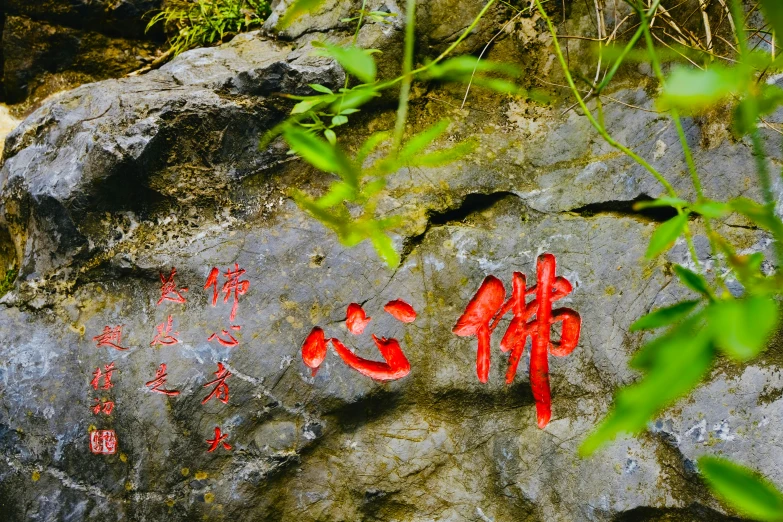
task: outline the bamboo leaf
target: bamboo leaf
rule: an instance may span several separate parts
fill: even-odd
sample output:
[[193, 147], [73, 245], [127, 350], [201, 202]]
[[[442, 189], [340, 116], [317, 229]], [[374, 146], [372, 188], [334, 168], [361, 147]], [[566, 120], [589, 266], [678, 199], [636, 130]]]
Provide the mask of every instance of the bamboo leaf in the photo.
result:
[[278, 29], [284, 29], [290, 25], [294, 20], [309, 11], [314, 10], [322, 4], [324, 0], [294, 0], [292, 4], [288, 8], [278, 24]]
[[645, 255], [648, 258], [652, 258], [667, 250], [673, 245], [676, 240], [682, 233], [687, 223], [688, 217], [688, 213], [682, 213], [667, 221], [658, 226], [651, 238]]
[[713, 336], [714, 343], [729, 356], [740, 361], [748, 361], [756, 356], [767, 347], [767, 342], [777, 326], [779, 321], [779, 312], [777, 304], [771, 297], [753, 297], [747, 299], [737, 300], [733, 299], [713, 302], [708, 306], [707, 311], [708, 324]]
[[696, 321], [689, 321], [680, 325], [674, 332], [666, 337], [666, 341], [645, 349], [647, 374], [637, 383], [619, 390], [611, 411], [581, 445], [580, 450], [581, 455], [589, 455], [595, 452], [601, 445], [614, 439], [621, 433], [634, 434], [640, 432], [657, 413], [694, 388], [707, 373], [712, 364], [714, 352], [707, 329], [694, 329]]
[[290, 147], [306, 161], [320, 170], [338, 174], [348, 183], [355, 187], [358, 183], [358, 175], [350, 161], [338, 147], [320, 139], [313, 135], [294, 126], [289, 126], [284, 131], [284, 136]]
[[760, 3], [763, 14], [772, 27], [776, 34], [777, 38], [783, 37], [783, 4], [778, 0], [761, 0]]
[[378, 229], [372, 233], [371, 238], [372, 243], [378, 254], [390, 268], [396, 268], [400, 263], [400, 256], [394, 248], [393, 242], [391, 238]]
[[453, 147], [445, 149], [438, 150], [428, 154], [417, 155], [412, 157], [407, 161], [407, 165], [413, 167], [434, 167], [448, 164], [463, 158], [475, 150], [478, 145], [477, 139], [469, 139]]
[[783, 222], [765, 207], [747, 198], [737, 198], [728, 202], [733, 210], [743, 215], [757, 225], [771, 232], [778, 242], [783, 240]]
[[688, 202], [682, 199], [670, 197], [661, 197], [659, 198], [647, 201], [641, 201], [634, 204], [633, 209], [638, 211], [650, 208], [669, 207], [681, 208], [687, 206]]
[[436, 139], [446, 131], [450, 122], [447, 120], [442, 120], [429, 128], [415, 135], [409, 139], [398, 155], [403, 158], [408, 158], [413, 156], [424, 150], [427, 147]]
[[770, 482], [760, 477], [757, 473], [750, 469], [727, 460], [711, 456], [702, 456], [698, 461], [698, 466], [708, 485], [714, 494], [743, 514], [757, 520], [766, 521], [778, 521], [783, 520], [783, 494]]
[[710, 296], [709, 287], [704, 277], [680, 265], [674, 265], [673, 269], [675, 273], [685, 286], [699, 293], [708, 297]]
[[661, 308], [647, 314], [636, 321], [630, 326], [630, 331], [634, 331], [657, 328], [670, 325], [683, 319], [698, 305], [699, 301], [694, 300], [680, 302], [672, 306]]
[[736, 94], [740, 95], [745, 93], [747, 84], [750, 78], [744, 69], [740, 67], [729, 68], [716, 64], [712, 64], [705, 70], [683, 67], [675, 68], [667, 79], [658, 101], [662, 109], [675, 108], [687, 113], [695, 113], [713, 106]]
[[355, 76], [364, 83], [373, 83], [376, 78], [377, 70], [374, 58], [371, 55], [375, 50], [367, 50], [352, 46], [337, 46], [327, 43], [320, 43], [314, 53], [315, 55], [329, 57], [335, 60], [350, 74]]
[[322, 85], [318, 84], [308, 84], [313, 90], [326, 94], [333, 95], [334, 93], [332, 90]]

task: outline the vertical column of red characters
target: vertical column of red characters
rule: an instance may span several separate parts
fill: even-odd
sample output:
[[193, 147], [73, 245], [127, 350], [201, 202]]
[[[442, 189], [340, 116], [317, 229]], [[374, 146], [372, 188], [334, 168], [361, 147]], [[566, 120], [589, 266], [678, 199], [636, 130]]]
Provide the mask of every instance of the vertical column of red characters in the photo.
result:
[[[98, 366], [94, 370], [90, 384], [94, 390], [93, 404], [89, 407], [94, 415], [104, 419], [113, 413], [115, 406], [113, 395], [109, 390], [114, 386], [112, 379], [114, 373], [117, 369], [112, 361], [102, 367]], [[118, 444], [116, 433], [114, 429], [99, 429], [91, 425], [89, 431], [89, 440], [90, 450], [93, 454], [110, 455], [116, 453]], [[92, 338], [96, 343], [96, 348], [107, 348], [120, 351], [129, 349], [122, 346], [122, 330], [124, 325], [110, 326], [106, 325], [100, 334]]]
[[[232, 302], [228, 328], [221, 328], [221, 333], [213, 332], [208, 338], [208, 342], [215, 342], [226, 348], [234, 348], [239, 345], [239, 341], [231, 331], [237, 332], [241, 330], [241, 325], [235, 323], [240, 296], [246, 294], [251, 282], [242, 278], [246, 272], [236, 262], [234, 268], [230, 268], [223, 273], [224, 282], [221, 288], [219, 284], [220, 271], [216, 266], [211, 269], [204, 286], [204, 290], [212, 290], [211, 304], [214, 308], [217, 304], [219, 295], [222, 291], [224, 303]], [[202, 399], [202, 406], [214, 398], [227, 405], [229, 399], [229, 388], [225, 381], [232, 375], [223, 362], [217, 362], [217, 369], [214, 373], [216, 378], [207, 383], [203, 387], [213, 387], [209, 394]], [[228, 452], [234, 448], [226, 442], [229, 434], [223, 432], [220, 426], [214, 426], [214, 438], [206, 440], [208, 447], [207, 451], [212, 452], [221, 447]]]

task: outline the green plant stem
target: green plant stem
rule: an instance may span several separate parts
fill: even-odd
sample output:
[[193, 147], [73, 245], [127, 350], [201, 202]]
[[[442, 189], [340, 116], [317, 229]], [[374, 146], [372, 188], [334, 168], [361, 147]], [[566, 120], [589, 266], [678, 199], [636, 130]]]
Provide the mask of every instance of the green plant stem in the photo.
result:
[[[701, 183], [691, 150], [687, 140], [678, 111], [672, 107], [670, 114], [675, 126], [688, 169], [698, 200], [703, 200], [703, 191]], [[661, 86], [665, 86], [665, 78], [656, 51], [647, 17], [643, 8], [637, 7], [637, 11], [640, 17], [641, 25], [650, 57], [653, 70]], [[696, 267], [701, 268], [690, 231], [687, 230], [686, 237], [692, 257]], [[713, 253], [717, 252], [717, 246], [714, 241], [710, 218], [704, 217], [706, 229]]]
[[587, 107], [585, 102], [578, 90], [568, 68], [557, 38], [555, 29], [549, 17], [543, 8], [539, 0], [535, 0], [536, 5], [540, 13], [546, 22], [550, 33], [552, 35], [555, 52], [562, 67], [569, 86], [588, 120], [607, 143], [630, 157], [654, 176], [665, 189], [670, 196], [674, 198], [678, 197], [676, 192], [672, 185], [651, 165], [643, 158], [627, 147], [616, 141], [594, 117], [591, 112]]
[[393, 141], [393, 148], [398, 151], [401, 145], [407, 118], [410, 89], [412, 78], [411, 71], [413, 67], [413, 60], [415, 37], [415, 18], [416, 0], [407, 0], [406, 5], [406, 14], [405, 43], [403, 65], [402, 84], [400, 88], [399, 99]]
[[[753, 153], [765, 208], [772, 220], [777, 219], [774, 212], [775, 208], [775, 198], [772, 189], [771, 177], [764, 155], [764, 148], [760, 137], [757, 122], [758, 108], [755, 96], [751, 92], [746, 100], [748, 107], [744, 112], [746, 120], [744, 125], [751, 130], [749, 134], [751, 141]], [[746, 35], [744, 31], [745, 19], [742, 5], [739, 0], [730, 0], [730, 7], [734, 23], [740, 56], [740, 63], [749, 68], [745, 60], [749, 53]], [[778, 270], [783, 270], [783, 244], [779, 241], [773, 241]]]
[[356, 29], [353, 36], [352, 41], [352, 45], [356, 45], [357, 43], [359, 32], [362, 25], [365, 11], [366, 5], [367, 0], [363, 0]]
[[[634, 47], [644, 32], [644, 20], [623, 50], [600, 84], [596, 88], [597, 93], [599, 93], [607, 86], [614, 76], [627, 55]], [[648, 12], [650, 16], [656, 12], [661, 0], [656, 0], [650, 8]]]

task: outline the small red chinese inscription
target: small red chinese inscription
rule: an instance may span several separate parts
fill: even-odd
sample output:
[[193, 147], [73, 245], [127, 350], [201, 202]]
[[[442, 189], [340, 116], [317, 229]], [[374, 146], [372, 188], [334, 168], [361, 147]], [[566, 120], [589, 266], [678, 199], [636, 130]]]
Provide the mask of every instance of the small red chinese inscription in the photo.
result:
[[[231, 348], [239, 345], [239, 341], [225, 329], [223, 329], [220, 335], [214, 333], [207, 339], [210, 341], [216, 340], [223, 346]], [[232, 329], [237, 329], [238, 331], [239, 327], [232, 326]]]
[[[505, 302], [505, 290], [502, 282], [493, 276], [487, 276], [452, 330], [457, 336], [478, 336], [477, 373], [480, 382], [487, 383], [490, 363], [490, 335], [506, 312], [512, 311], [513, 318], [500, 344], [502, 351], [511, 352], [506, 379], [507, 384], [513, 382], [528, 336], [532, 343], [530, 362], [530, 382], [536, 405], [538, 427], [544, 429], [551, 417], [551, 395], [549, 379], [548, 354], [565, 357], [577, 347], [581, 326], [581, 318], [577, 312], [568, 308], [552, 309], [552, 303], [568, 295], [572, 290], [572, 284], [563, 277], [556, 277], [556, 260], [552, 254], [544, 253], [537, 259], [537, 284], [526, 290], [526, 277], [522, 274], [514, 271], [512, 297]], [[562, 322], [561, 340], [556, 342], [551, 341], [551, 327], [556, 322]], [[526, 304], [527, 295], [535, 295], [535, 299]]]
[[115, 454], [117, 449], [117, 438], [114, 430], [95, 430], [90, 433], [90, 449], [93, 454], [104, 454], [108, 455]]
[[151, 391], [171, 396], [176, 396], [180, 394], [180, 392], [176, 390], [168, 390], [161, 387], [167, 382], [167, 367], [165, 363], [161, 363], [156, 373], [155, 379], [146, 383], [146, 386], [151, 389]]
[[112, 374], [116, 369], [113, 362], [104, 366], [103, 372], [98, 366], [93, 373], [93, 378], [91, 382], [91, 386], [96, 390], [99, 388], [101, 380], [103, 380], [103, 384], [102, 389], [108, 389], [114, 386], [111, 380]]
[[215, 386], [211, 392], [200, 403], [204, 404], [214, 397], [224, 403], [222, 404], [227, 404], [229, 400], [229, 390], [228, 386], [225, 382], [226, 379], [232, 375], [224, 366], [221, 362], [217, 362], [218, 370], [214, 373], [217, 377], [217, 378], [205, 384], [203, 387]]
[[228, 433], [221, 433], [221, 429], [219, 427], [215, 427], [215, 435], [213, 439], [205, 441], [210, 445], [207, 452], [213, 452], [221, 443], [225, 450], [229, 451], [233, 449], [231, 445], [224, 441], [228, 438]]
[[123, 325], [119, 325], [114, 327], [105, 326], [103, 332], [97, 336], [93, 337], [93, 340], [96, 341], [96, 347], [110, 347], [119, 350], [126, 350], [129, 348], [121, 346], [121, 338]]
[[[379, 381], [395, 380], [406, 376], [410, 371], [411, 367], [397, 340], [393, 338], [378, 337], [373, 334], [372, 338], [385, 362], [376, 361], [359, 357], [336, 338], [326, 339], [324, 332], [321, 328], [316, 326], [311, 331], [302, 346], [302, 357], [305, 364], [311, 368], [312, 376], [316, 375], [318, 369], [325, 359], [327, 352], [326, 342], [331, 342], [335, 351], [348, 366], [367, 376]], [[350, 303], [346, 315], [346, 325], [350, 332], [356, 335], [361, 334], [372, 318], [367, 317], [361, 306], [355, 303]], [[389, 302], [385, 307], [400, 308], [400, 304], [392, 303], [403, 303], [406, 310], [401, 315], [406, 318], [414, 317], [409, 321], [404, 320], [392, 313], [394, 317], [404, 322], [410, 322], [415, 318], [415, 310], [402, 300]]]
[[160, 273], [161, 287], [161, 296], [157, 303], [158, 306], [164, 301], [169, 301], [181, 304], [186, 302], [186, 298], [181, 294], [188, 291], [188, 287], [185, 287], [178, 289], [174, 279], [177, 272], [173, 266], [168, 276], [164, 276], [163, 273]]
[[[251, 283], [247, 280], [240, 280], [240, 277], [246, 273], [245, 269], [240, 269], [236, 262], [234, 270], [229, 269], [222, 275], [227, 279], [223, 285], [222, 290], [224, 294], [224, 302], [228, 302], [229, 298], [233, 295], [233, 303], [230, 315], [230, 321], [235, 321], [239, 300], [239, 296], [246, 294]], [[205, 290], [213, 286], [212, 307], [216, 306], [218, 297], [218, 280], [219, 272], [218, 268], [213, 267], [204, 286]]]
[[98, 398], [94, 398], [95, 404], [91, 408], [94, 414], [98, 415], [102, 412], [106, 415], [110, 415], [113, 410], [115, 405], [113, 401], [105, 400], [99, 400]]
[[166, 322], [156, 326], [157, 332], [153, 340], [150, 344], [150, 346], [159, 345], [163, 345], [168, 346], [176, 344], [180, 342], [175, 336], [179, 334], [179, 332], [174, 332], [172, 336], [173, 319], [170, 314]]

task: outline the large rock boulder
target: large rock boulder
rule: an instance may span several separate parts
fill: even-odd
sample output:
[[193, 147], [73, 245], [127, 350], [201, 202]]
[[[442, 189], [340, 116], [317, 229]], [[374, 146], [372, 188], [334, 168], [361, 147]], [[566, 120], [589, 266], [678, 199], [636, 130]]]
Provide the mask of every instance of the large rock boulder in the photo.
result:
[[[578, 444], [608, 410], [615, 389], [637, 378], [626, 362], [644, 339], [627, 328], [641, 314], [682, 297], [687, 292], [672, 280], [671, 263], [687, 263], [687, 247], [678, 243], [662, 260], [643, 259], [649, 236], [667, 213], [637, 213], [632, 203], [662, 194], [662, 188], [641, 168], [606, 145], [564, 100], [548, 106], [473, 90], [467, 109], [458, 109], [465, 90], [442, 86], [419, 95], [412, 104], [409, 132], [416, 132], [447, 116], [453, 122], [437, 147], [476, 136], [476, 152], [445, 168], [402, 169], [392, 176], [378, 212], [403, 214], [408, 219], [394, 240], [404, 256], [400, 268], [388, 271], [367, 242], [348, 249], [288, 199], [293, 186], [316, 194], [333, 179], [291, 156], [282, 142], [259, 151], [259, 137], [283, 118], [292, 104], [279, 94], [307, 93], [309, 82], [341, 87], [344, 74], [332, 61], [310, 58], [306, 41], [347, 37], [338, 27], [288, 44], [250, 32], [221, 47], [187, 52], [155, 73], [83, 86], [58, 96], [29, 116], [7, 140], [0, 180], [0, 266], [18, 266], [19, 278], [0, 306], [0, 512], [8, 520], [578, 520], [736, 520], [705, 491], [694, 462], [701, 454], [721, 452], [756, 467], [777, 484], [783, 483], [779, 437], [771, 428], [780, 421], [782, 345], [776, 341], [761, 360], [737, 368], [721, 362], [697, 392], [660, 416], [642, 436], [621, 440], [588, 459], [578, 457]], [[546, 429], [538, 429], [525, 352], [513, 385], [503, 383], [509, 357], [497, 348], [506, 319], [493, 337], [488, 384], [476, 379], [476, 339], [457, 337], [450, 330], [487, 274], [499, 277], [509, 293], [514, 270], [534, 278], [538, 254], [554, 253], [558, 271], [574, 288], [561, 302], [580, 313], [584, 324], [578, 346], [568, 357], [550, 357], [553, 417]], [[654, 111], [641, 73], [605, 107], [605, 120], [618, 139], [644, 154], [686, 195], [691, 191], [674, 127]], [[758, 195], [748, 177], [754, 159], [746, 143], [726, 140], [703, 122], [685, 121], [708, 196]], [[315, 325], [368, 359], [381, 360], [370, 334], [398, 339], [412, 369], [406, 377], [380, 384], [349, 367], [331, 350], [315, 376], [301, 360], [301, 344]], [[551, 61], [551, 48], [541, 35], [533, 39], [502, 38], [493, 52], [502, 57], [525, 51], [533, 69]], [[393, 113], [381, 106], [355, 121], [339, 138], [350, 149], [368, 132], [393, 126]], [[769, 238], [742, 222], [728, 221], [716, 226], [747, 251], [768, 251]], [[355, 337], [345, 327], [346, 307], [360, 302], [372, 320], [364, 333]], [[402, 298], [419, 312], [414, 323], [403, 324], [384, 311], [385, 303]], [[703, 266], [714, 267], [700, 221], [691, 222]], [[364, 33], [393, 47], [398, 40], [370, 27]], [[222, 374], [229, 392], [209, 398]], [[780, 150], [778, 135], [766, 132], [770, 152]], [[117, 440], [100, 438], [109, 429]]]

